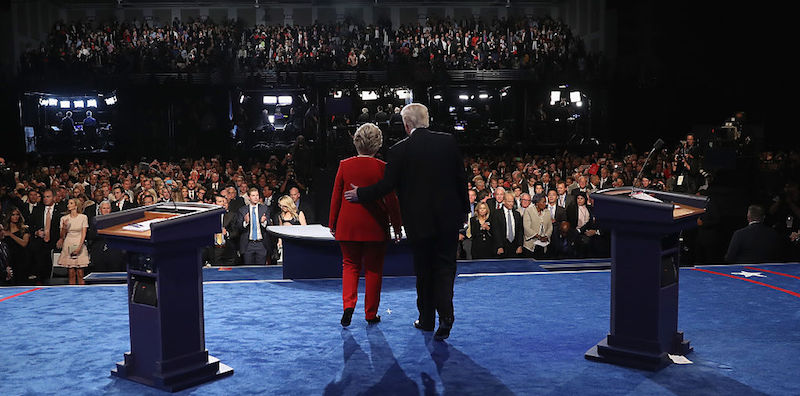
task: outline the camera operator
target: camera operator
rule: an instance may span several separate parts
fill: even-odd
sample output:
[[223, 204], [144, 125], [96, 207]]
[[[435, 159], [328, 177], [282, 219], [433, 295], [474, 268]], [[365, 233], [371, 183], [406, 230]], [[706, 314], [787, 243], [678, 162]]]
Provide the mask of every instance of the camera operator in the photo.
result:
[[678, 190], [691, 194], [696, 193], [701, 184], [702, 175], [700, 174], [701, 158], [700, 150], [694, 134], [691, 133], [686, 135], [686, 140], [681, 142], [682, 143], [675, 152], [675, 160], [678, 164], [677, 171], [678, 176], [677, 185]]

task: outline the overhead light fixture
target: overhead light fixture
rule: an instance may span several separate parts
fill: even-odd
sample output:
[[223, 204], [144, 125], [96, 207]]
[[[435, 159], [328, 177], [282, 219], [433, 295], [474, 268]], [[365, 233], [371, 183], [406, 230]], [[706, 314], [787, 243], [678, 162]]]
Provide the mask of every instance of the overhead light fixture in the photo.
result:
[[471, 111], [473, 108], [469, 106], [467, 106], [462, 109], [466, 112], [467, 112]]
[[268, 119], [271, 124], [274, 124], [275, 118], [275, 116], [273, 115], [268, 115]]
[[239, 102], [240, 104], [244, 104], [243, 103], [245, 99], [245, 95], [240, 95]]
[[442, 96], [438, 94], [436, 95], [434, 95], [433, 98], [435, 100], [442, 100]]
[[469, 98], [469, 96], [467, 95], [462, 95], [464, 94], [460, 95], [459, 94], [459, 99], [462, 100], [468, 100]]
[[502, 96], [500, 97], [504, 97], [508, 95], [507, 91], [502, 91], [500, 95]]
[[581, 95], [580, 91], [571, 91], [569, 95], [570, 99], [570, 102], [576, 103], [581, 101]]
[[333, 96], [333, 98], [341, 98], [343, 93], [342, 92], [341, 90], [336, 90], [338, 91], [334, 91]]
[[111, 97], [104, 99], [106, 105], [110, 106], [115, 104], [116, 102], [117, 104], [117, 100], [116, 96], [111, 96]]
[[39, 101], [39, 105], [42, 106], [48, 106], [48, 102], [49, 103], [47, 98], [40, 98]]
[[291, 105], [293, 102], [293, 97], [291, 96], [279, 96], [278, 99], [278, 104], [283, 105]]
[[278, 101], [278, 97], [276, 96], [268, 96], [264, 95], [262, 100], [263, 102], [263, 104], [272, 105], [277, 104]]
[[397, 89], [399, 90], [395, 91], [396, 94], [399, 99], [407, 99], [411, 98], [411, 91], [407, 89]]
[[77, 100], [73, 102], [74, 106], [74, 108], [84, 108], [84, 101], [82, 100]]
[[448, 111], [448, 112], [452, 113], [455, 112], [456, 108], [457, 107], [451, 106], [449, 106]]
[[488, 99], [489, 97], [489, 95], [485, 93], [481, 93], [483, 94], [479, 94], [479, 98], [482, 99]]
[[70, 108], [71, 102], [67, 100], [64, 100], [60, 101], [60, 108], [67, 109], [65, 108]]
[[554, 105], [561, 100], [561, 92], [559, 91], [551, 91], [550, 96], [550, 105]]
[[58, 100], [54, 98], [50, 98], [48, 99], [47, 100], [47, 105], [49, 106], [53, 106], [53, 107], [58, 105]]
[[95, 99], [88, 99], [87, 102], [87, 107], [97, 107], [97, 100]]
[[378, 94], [374, 91], [362, 91], [361, 94], [361, 99], [365, 101], [378, 99]]
[[579, 102], [575, 102], [575, 105], [578, 107], [582, 107], [583, 103], [582, 101], [577, 101]]

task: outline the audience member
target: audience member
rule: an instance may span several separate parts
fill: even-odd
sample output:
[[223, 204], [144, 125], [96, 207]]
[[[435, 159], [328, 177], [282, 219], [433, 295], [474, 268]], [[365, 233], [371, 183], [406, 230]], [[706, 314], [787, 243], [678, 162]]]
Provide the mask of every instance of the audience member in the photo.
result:
[[502, 201], [502, 208], [492, 213], [491, 227], [491, 231], [494, 237], [494, 248], [497, 256], [507, 258], [520, 257], [523, 252], [522, 242], [524, 237], [522, 216], [513, 208], [514, 202], [514, 197], [512, 192], [506, 192]]
[[537, 259], [541, 259], [545, 257], [553, 229], [549, 211], [547, 209], [546, 198], [542, 195], [537, 195], [535, 205], [530, 209], [526, 211], [522, 218], [524, 234], [524, 238], [523, 247], [525, 256]]
[[732, 237], [725, 257], [725, 261], [731, 263], [757, 263], [772, 262], [783, 259], [783, 254], [785, 250], [785, 246], [780, 235], [774, 230], [763, 223], [765, 216], [765, 212], [762, 206], [756, 205], [752, 205], [748, 207], [747, 216], [748, 226], [735, 232]]

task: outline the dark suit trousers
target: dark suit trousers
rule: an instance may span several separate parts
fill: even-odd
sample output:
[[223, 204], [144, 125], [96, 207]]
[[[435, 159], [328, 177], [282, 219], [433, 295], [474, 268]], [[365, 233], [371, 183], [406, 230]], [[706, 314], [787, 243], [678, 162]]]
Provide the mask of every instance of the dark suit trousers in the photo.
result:
[[246, 246], [241, 247], [242, 251], [241, 252], [244, 265], [266, 265], [267, 258], [268, 252], [264, 245], [263, 241], [253, 241], [251, 240], [247, 242]]
[[454, 319], [453, 298], [453, 287], [456, 274], [456, 256], [458, 245], [458, 232], [452, 232], [430, 238], [415, 239], [411, 242], [414, 261], [414, 268], [416, 277], [417, 301], [420, 322], [426, 327], [435, 325], [435, 315], [438, 310], [440, 321], [451, 325]]

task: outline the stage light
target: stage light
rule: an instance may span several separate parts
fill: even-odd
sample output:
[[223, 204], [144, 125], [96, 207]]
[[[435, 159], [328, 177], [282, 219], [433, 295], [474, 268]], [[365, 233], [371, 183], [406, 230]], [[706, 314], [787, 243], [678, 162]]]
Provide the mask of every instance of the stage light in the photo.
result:
[[40, 98], [39, 101], [39, 105], [42, 106], [48, 106], [49, 101], [48, 100], [47, 98]]
[[551, 91], [550, 96], [550, 105], [554, 105], [561, 100], [561, 92], [559, 91]]
[[468, 100], [469, 98], [469, 96], [467, 95], [459, 95], [459, 99], [462, 100]]
[[378, 95], [373, 91], [362, 91], [361, 94], [361, 99], [365, 101], [378, 99]]
[[578, 107], [582, 107], [583, 103], [582, 101], [578, 101], [574, 103], [576, 104], [575, 105]]
[[457, 107], [451, 106], [449, 106], [448, 111], [448, 112], [452, 113], [455, 112], [456, 108]]
[[341, 98], [342, 96], [342, 91], [340, 90], [338, 91], [334, 91], [333, 96], [333, 98]]
[[97, 100], [95, 99], [88, 99], [87, 102], [87, 107], [97, 107]]
[[581, 93], [578, 91], [573, 91], [569, 93], [570, 101], [571, 102], [575, 103], [581, 101]]
[[53, 106], [53, 107], [58, 105], [58, 100], [54, 98], [51, 98], [47, 100], [48, 107], [49, 106]]
[[466, 112], [467, 112], [471, 111], [473, 108], [469, 106], [467, 106], [462, 109]]
[[278, 103], [281, 105], [290, 105], [293, 103], [293, 99], [292, 96], [279, 96], [278, 99]]
[[84, 108], [84, 101], [82, 100], [77, 100], [73, 102], [74, 108]]
[[479, 97], [481, 99], [488, 99], [489, 97], [489, 95], [484, 93], [482, 94], [480, 94]]
[[70, 106], [71, 102], [67, 100], [66, 101], [62, 100], [61, 102], [60, 100], [60, 108], [67, 109], [65, 108], [70, 108]]
[[263, 104], [272, 105], [277, 104], [278, 100], [279, 99], [275, 96], [263, 96]]
[[568, 85], [564, 84], [560, 85], [559, 86], [560, 89], [564, 89], [568, 88]]
[[456, 131], [464, 131], [465, 129], [466, 128], [462, 125], [455, 125], [454, 128]]
[[240, 95], [239, 102], [240, 104], [244, 104], [243, 103], [245, 99], [245, 96], [244, 95]]
[[509, 94], [505, 91], [504, 91], [500, 93], [501, 97], [504, 97], [508, 95]]
[[275, 119], [274, 115], [268, 115], [268, 121], [273, 124], [274, 124]]
[[306, 95], [307, 94], [302, 94], [302, 97], [303, 101], [307, 103], [309, 101]]
[[395, 92], [399, 100], [400, 99], [407, 99], [411, 98], [411, 91], [407, 89], [399, 89]]
[[433, 98], [435, 100], [442, 100], [442, 96], [438, 94], [436, 95], [434, 95]]
[[104, 98], [105, 104], [109, 106], [113, 105], [118, 102], [116, 96], [113, 96], [105, 99]]

